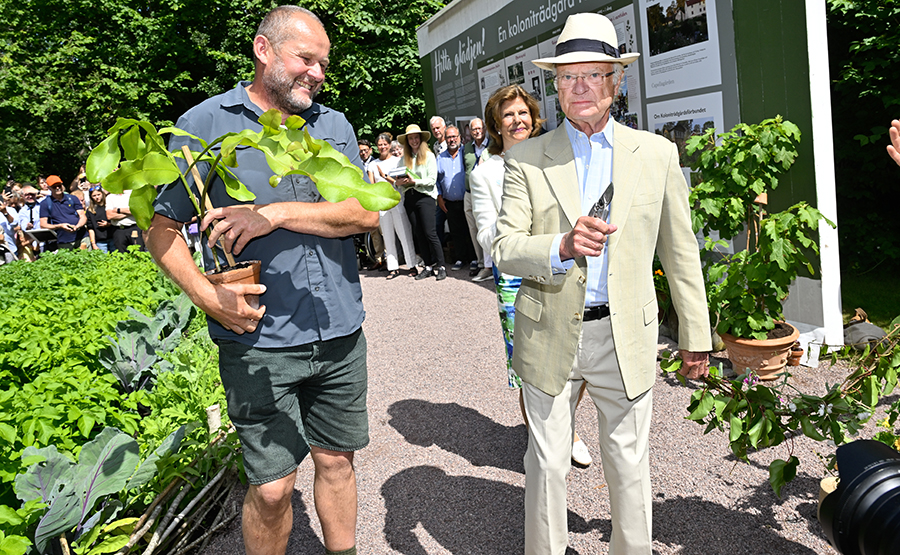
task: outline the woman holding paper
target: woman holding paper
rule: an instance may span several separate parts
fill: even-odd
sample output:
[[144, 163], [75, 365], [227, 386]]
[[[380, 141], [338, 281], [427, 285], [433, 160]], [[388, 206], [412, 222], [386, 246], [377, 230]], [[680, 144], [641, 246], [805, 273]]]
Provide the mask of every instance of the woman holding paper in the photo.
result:
[[425, 266], [424, 270], [415, 270], [409, 275], [415, 275], [417, 280], [435, 275], [438, 281], [446, 278], [446, 271], [443, 250], [437, 236], [435, 225], [435, 212], [437, 193], [436, 187], [437, 167], [435, 156], [426, 144], [431, 135], [429, 131], [422, 131], [418, 125], [408, 125], [405, 133], [397, 136], [404, 149], [403, 162], [407, 170], [406, 174], [395, 180], [394, 185], [405, 191], [404, 205], [412, 227], [416, 249], [423, 258]]

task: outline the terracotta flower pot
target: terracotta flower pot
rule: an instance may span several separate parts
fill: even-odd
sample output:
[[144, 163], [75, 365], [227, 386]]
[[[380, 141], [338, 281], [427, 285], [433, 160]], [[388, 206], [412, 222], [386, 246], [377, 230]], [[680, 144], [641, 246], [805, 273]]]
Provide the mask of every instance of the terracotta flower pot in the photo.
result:
[[[256, 284], [260, 283], [261, 262], [257, 260], [238, 262], [235, 266], [227, 268], [223, 268], [221, 272], [217, 272], [213, 269], [204, 274], [210, 282], [217, 285], [226, 284]], [[259, 308], [259, 299], [258, 295], [246, 295], [245, 297], [248, 303], [255, 308]]]
[[719, 334], [727, 348], [729, 358], [735, 371], [739, 375], [745, 373], [747, 369], [753, 370], [761, 380], [775, 380], [783, 373], [792, 346], [799, 336], [799, 331], [789, 324], [782, 322], [777, 322], [791, 327], [793, 333], [786, 337], [773, 339], [759, 340], [738, 338], [726, 333]]
[[839, 484], [839, 479], [836, 477], [825, 477], [820, 482], [817, 514], [820, 518], [821, 505], [826, 496], [835, 491]]

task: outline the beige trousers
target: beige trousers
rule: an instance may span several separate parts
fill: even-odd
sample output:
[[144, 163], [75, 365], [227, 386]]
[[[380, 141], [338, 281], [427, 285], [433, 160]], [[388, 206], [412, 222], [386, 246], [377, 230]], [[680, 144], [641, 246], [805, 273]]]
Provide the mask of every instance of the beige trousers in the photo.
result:
[[649, 466], [649, 431], [652, 409], [652, 390], [632, 400], [627, 399], [615, 354], [609, 317], [584, 323], [575, 362], [567, 384], [560, 395], [553, 397], [526, 383], [523, 387], [524, 404], [529, 423], [529, 439], [524, 461], [526, 476], [525, 511], [525, 555], [564, 555], [568, 542], [566, 477], [569, 471], [574, 428], [574, 415], [580, 387], [583, 382], [598, 411], [600, 450], [602, 465], [610, 496], [612, 528], [609, 553], [613, 555], [652, 555], [652, 505]]

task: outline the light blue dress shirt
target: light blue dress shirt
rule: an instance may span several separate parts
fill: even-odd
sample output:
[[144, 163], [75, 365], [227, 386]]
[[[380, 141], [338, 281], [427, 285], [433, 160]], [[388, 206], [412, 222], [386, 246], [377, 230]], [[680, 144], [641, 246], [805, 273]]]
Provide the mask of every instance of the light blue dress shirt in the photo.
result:
[[[613, 120], [610, 116], [603, 130], [590, 136], [576, 129], [567, 118], [564, 122], [564, 127], [573, 149], [577, 176], [581, 193], [581, 213], [586, 216], [611, 182], [613, 153]], [[585, 305], [589, 307], [608, 303], [607, 281], [608, 261], [608, 249], [604, 248], [600, 257], [587, 257], [588, 266]], [[574, 260], [561, 261], [559, 257], [559, 246], [564, 234], [560, 234], [554, 241], [551, 252], [551, 265], [555, 273], [565, 273], [574, 264]]]

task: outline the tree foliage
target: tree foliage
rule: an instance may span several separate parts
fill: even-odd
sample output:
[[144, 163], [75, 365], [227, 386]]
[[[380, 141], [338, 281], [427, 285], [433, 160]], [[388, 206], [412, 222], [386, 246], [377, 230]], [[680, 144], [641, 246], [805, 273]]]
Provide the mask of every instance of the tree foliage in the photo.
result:
[[900, 79], [896, 76], [900, 63], [900, 3], [896, 0], [828, 0], [829, 54], [833, 84], [832, 98], [838, 206], [841, 252], [845, 267], [856, 270], [866, 270], [884, 262], [894, 265], [900, 263], [900, 221], [891, 213], [900, 200], [900, 190], [897, 186], [898, 168], [885, 152], [885, 147], [889, 142], [887, 132], [890, 121], [900, 117]]
[[[151, 120], [158, 125], [169, 124], [190, 107], [208, 97], [233, 87], [239, 80], [252, 78], [251, 40], [264, 15], [280, 2], [265, 0], [40, 0], [23, 2], [0, 0], [4, 20], [0, 27], [0, 154], [7, 178], [33, 182], [38, 172], [60, 174], [65, 181], [72, 178], [87, 154], [119, 117]], [[321, 17], [332, 41], [332, 62], [321, 101], [345, 112], [362, 136], [424, 119], [421, 76], [414, 29], [444, 5], [439, 0], [416, 0], [404, 3], [384, 3], [373, 0], [315, 0], [303, 4]]]
[[332, 42], [332, 62], [320, 101], [345, 113], [360, 137], [370, 137], [383, 131], [389, 131], [396, 135], [410, 123], [425, 124], [422, 74], [415, 32], [416, 28], [442, 8], [445, 2], [438, 0], [415, 0], [408, 2], [381, 2], [377, 0], [314, 0], [303, 4], [321, 17]]

